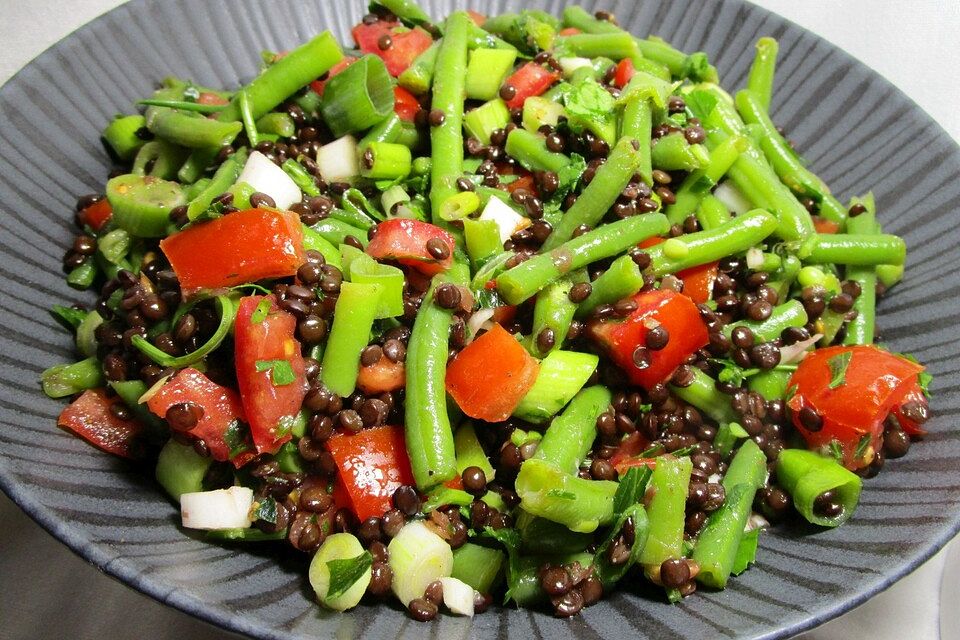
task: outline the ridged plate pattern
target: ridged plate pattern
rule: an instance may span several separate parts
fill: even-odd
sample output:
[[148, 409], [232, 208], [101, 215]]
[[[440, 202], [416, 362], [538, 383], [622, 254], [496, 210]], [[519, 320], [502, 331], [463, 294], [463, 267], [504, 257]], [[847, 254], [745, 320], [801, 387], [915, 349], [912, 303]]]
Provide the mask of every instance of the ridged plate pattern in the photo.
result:
[[[904, 459], [890, 462], [878, 478], [868, 481], [857, 516], [845, 526], [831, 531], [780, 529], [764, 535], [758, 564], [720, 593], [701, 593], [673, 607], [628, 588], [567, 623], [539, 613], [506, 609], [470, 621], [444, 616], [428, 626], [412, 622], [398, 608], [365, 606], [347, 614], [327, 614], [311, 602], [304, 561], [293, 555], [217, 547], [184, 534], [177, 527], [177, 512], [151, 481], [54, 427], [62, 403], [44, 398], [36, 379], [41, 370], [72, 356], [68, 338], [46, 312], [53, 304], [86, 298], [65, 286], [59, 261], [71, 235], [75, 195], [100, 190], [110, 167], [97, 137], [108, 118], [149, 93], [154, 82], [170, 73], [212, 85], [232, 86], [256, 73], [260, 49], [286, 50], [328, 27], [344, 41], [364, 10], [364, 0], [303, 2], [296, 0], [136, 0], [92, 22], [39, 56], [0, 91], [0, 486], [34, 518], [74, 550], [109, 573], [157, 599], [232, 630], [264, 638], [601, 638], [783, 638], [846, 611], [910, 571], [944, 544], [960, 527], [960, 365], [960, 342], [955, 338], [960, 316], [955, 207], [960, 198], [960, 149], [924, 112], [882, 78], [829, 43], [768, 12], [742, 2], [656, 0], [583, 3], [613, 10], [625, 26], [642, 35], [652, 30], [686, 50], [707, 50], [728, 88], [742, 87], [758, 35], [778, 37], [782, 48], [773, 107], [774, 118], [842, 199], [873, 188], [886, 229], [904, 236], [909, 246], [907, 277], [881, 305], [880, 326], [883, 340], [897, 350], [915, 353], [935, 373], [932, 433]], [[485, 14], [534, 5], [559, 13], [565, 3], [557, 0], [469, 2]], [[428, 0], [424, 3], [433, 16], [445, 15], [458, 1]]]

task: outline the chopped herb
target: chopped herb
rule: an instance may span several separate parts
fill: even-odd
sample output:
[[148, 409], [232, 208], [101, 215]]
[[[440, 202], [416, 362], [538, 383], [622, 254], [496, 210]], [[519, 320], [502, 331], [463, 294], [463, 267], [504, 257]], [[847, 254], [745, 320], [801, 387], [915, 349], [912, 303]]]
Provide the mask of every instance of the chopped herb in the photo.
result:
[[933, 375], [925, 371], [921, 371], [918, 375], [918, 383], [923, 393], [927, 398], [931, 397], [929, 386], [933, 379]]
[[843, 458], [843, 448], [841, 444], [838, 440], [834, 439], [828, 444], [830, 453], [838, 462], [842, 462]]
[[54, 305], [50, 313], [66, 329], [72, 331], [76, 329], [87, 315], [87, 311], [59, 305]]
[[671, 453], [676, 457], [683, 457], [688, 456], [697, 448], [693, 446], [687, 446], [689, 447], [684, 447], [676, 450]]
[[660, 453], [664, 452], [664, 445], [661, 443], [655, 443], [647, 449], [640, 453], [638, 457], [645, 458], [653, 457], [660, 454]]
[[618, 519], [623, 512], [633, 505], [639, 503], [642, 499], [652, 472], [647, 466], [642, 467], [631, 467], [621, 478], [613, 499], [614, 518]]
[[248, 425], [238, 420], [233, 420], [227, 428], [224, 434], [224, 440], [230, 451], [230, 458], [233, 458], [242, 453], [252, 448], [250, 437], [250, 433]]
[[847, 369], [851, 361], [852, 355], [852, 351], [845, 351], [828, 359], [828, 364], [831, 374], [831, 380], [827, 388], [834, 389], [844, 384]]
[[858, 442], [855, 452], [855, 459], [859, 460], [864, 456], [870, 444], [871, 438], [870, 434], [864, 434]]
[[269, 298], [263, 298], [258, 304], [251, 315], [250, 320], [251, 324], [260, 324], [265, 320], [272, 306], [272, 300]]
[[285, 360], [258, 360], [255, 364], [257, 372], [269, 371], [272, 384], [275, 386], [283, 386], [291, 384], [296, 381], [296, 376], [289, 361]]
[[332, 560], [326, 563], [330, 574], [329, 585], [326, 597], [330, 599], [338, 597], [352, 587], [370, 568], [372, 564], [372, 555], [367, 550], [353, 558]]
[[254, 520], [262, 520], [276, 525], [277, 517], [277, 504], [274, 498], [270, 497], [265, 497], [254, 504], [254, 508], [252, 514]]
[[199, 100], [200, 94], [199, 89], [195, 86], [193, 84], [189, 84], [183, 91], [183, 99], [186, 101], [195, 102]]
[[789, 403], [793, 398], [796, 394], [798, 390], [798, 384], [794, 384], [787, 387], [786, 393], [785, 402]]

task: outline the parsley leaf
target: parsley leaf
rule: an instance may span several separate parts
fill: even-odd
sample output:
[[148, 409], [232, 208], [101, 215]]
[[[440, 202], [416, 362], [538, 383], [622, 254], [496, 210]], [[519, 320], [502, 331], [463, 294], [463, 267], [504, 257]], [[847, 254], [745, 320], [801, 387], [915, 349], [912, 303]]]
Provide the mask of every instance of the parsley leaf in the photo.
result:
[[613, 510], [616, 519], [631, 506], [640, 502], [645, 492], [647, 484], [652, 473], [649, 467], [631, 467], [621, 478], [613, 499]]
[[918, 383], [923, 393], [927, 398], [931, 398], [931, 394], [929, 390], [929, 386], [933, 379], [933, 375], [925, 371], [921, 371], [918, 375]]
[[277, 504], [274, 498], [270, 497], [266, 497], [256, 502], [252, 515], [254, 520], [262, 520], [276, 525], [277, 517]]
[[717, 98], [710, 92], [703, 90], [695, 90], [688, 93], [684, 98], [685, 104], [692, 114], [702, 120], [706, 119], [712, 112], [716, 106], [717, 102]]
[[834, 389], [844, 384], [847, 369], [851, 361], [852, 355], [852, 351], [845, 351], [828, 359], [828, 364], [831, 374], [831, 380], [827, 388]]
[[255, 364], [257, 372], [269, 371], [272, 384], [275, 386], [283, 386], [291, 384], [296, 381], [296, 376], [289, 361], [285, 360], [258, 360]]
[[327, 600], [339, 597], [354, 585], [372, 565], [372, 556], [367, 550], [352, 558], [331, 560], [326, 563], [330, 574], [328, 590], [326, 596]]
[[865, 454], [870, 444], [871, 439], [870, 434], [864, 434], [858, 442], [855, 452], [855, 459], [861, 459]]
[[270, 298], [263, 298], [258, 304], [252, 313], [250, 319], [251, 324], [260, 324], [265, 320], [272, 306], [272, 302]]
[[842, 463], [843, 459], [843, 448], [841, 444], [837, 439], [832, 439], [828, 445], [830, 454], [837, 460], [835, 461]]
[[587, 80], [575, 86], [565, 99], [565, 104], [569, 127], [575, 134], [588, 130], [612, 146], [615, 141], [616, 133], [616, 101], [610, 93], [594, 80]]
[[63, 327], [70, 331], [74, 331], [87, 316], [88, 312], [86, 311], [59, 305], [54, 305], [50, 313]]
[[248, 425], [238, 420], [233, 420], [227, 428], [224, 434], [224, 440], [229, 449], [229, 457], [233, 458], [242, 453], [252, 448], [250, 437], [250, 433]]

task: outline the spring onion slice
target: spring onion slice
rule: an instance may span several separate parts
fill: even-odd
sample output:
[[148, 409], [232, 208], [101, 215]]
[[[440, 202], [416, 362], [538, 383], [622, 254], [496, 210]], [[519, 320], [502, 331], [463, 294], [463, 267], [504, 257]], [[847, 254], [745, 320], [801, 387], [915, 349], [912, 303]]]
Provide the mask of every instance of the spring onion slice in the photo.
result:
[[175, 357], [165, 353], [141, 336], [133, 336], [131, 340], [132, 344], [149, 358], [162, 367], [182, 368], [199, 361], [219, 346], [230, 331], [236, 312], [233, 301], [228, 296], [217, 296], [215, 300], [220, 316], [220, 323], [210, 339], [191, 353]]

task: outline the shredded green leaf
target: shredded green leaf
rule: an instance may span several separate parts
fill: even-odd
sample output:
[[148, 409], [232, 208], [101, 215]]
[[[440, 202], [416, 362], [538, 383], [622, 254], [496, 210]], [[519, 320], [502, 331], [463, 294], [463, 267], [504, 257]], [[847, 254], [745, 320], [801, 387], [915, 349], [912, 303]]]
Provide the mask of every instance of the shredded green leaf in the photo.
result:
[[755, 562], [758, 545], [759, 536], [761, 529], [757, 528], [745, 533], [742, 537], [738, 547], [736, 556], [732, 570], [732, 574], [736, 576], [744, 572], [749, 566]]
[[268, 496], [255, 503], [255, 507], [252, 513], [254, 520], [262, 520], [276, 525], [277, 517], [277, 504], [274, 498]]
[[842, 462], [843, 458], [843, 451], [842, 444], [838, 440], [834, 439], [828, 444], [830, 453], [838, 462]]
[[855, 452], [855, 458], [860, 459], [864, 456], [870, 444], [871, 438], [870, 434], [864, 434], [858, 442]]
[[614, 511], [614, 518], [616, 519], [631, 506], [638, 503], [642, 500], [647, 484], [652, 473], [649, 467], [632, 467], [620, 478], [619, 485], [613, 499]]
[[852, 355], [852, 351], [845, 351], [828, 359], [828, 364], [831, 374], [831, 380], [827, 388], [834, 389], [844, 384], [847, 369], [851, 361]]
[[234, 419], [227, 428], [224, 434], [224, 440], [229, 449], [230, 458], [233, 458], [240, 454], [252, 449], [252, 445], [249, 427], [246, 423]]
[[275, 386], [284, 386], [292, 383], [296, 381], [296, 376], [289, 361], [285, 360], [258, 360], [255, 364], [257, 372], [269, 371], [272, 384]]
[[923, 371], [918, 374], [918, 383], [923, 393], [927, 398], [931, 398], [931, 394], [929, 390], [929, 386], [933, 379], [933, 375], [925, 371]]
[[326, 598], [331, 599], [338, 597], [344, 593], [356, 583], [372, 565], [372, 556], [368, 551], [364, 552], [353, 558], [331, 560], [326, 563], [330, 574], [329, 585]]
[[272, 306], [272, 301], [268, 298], [263, 298], [258, 304], [251, 315], [250, 320], [251, 324], [260, 324], [265, 320]]

